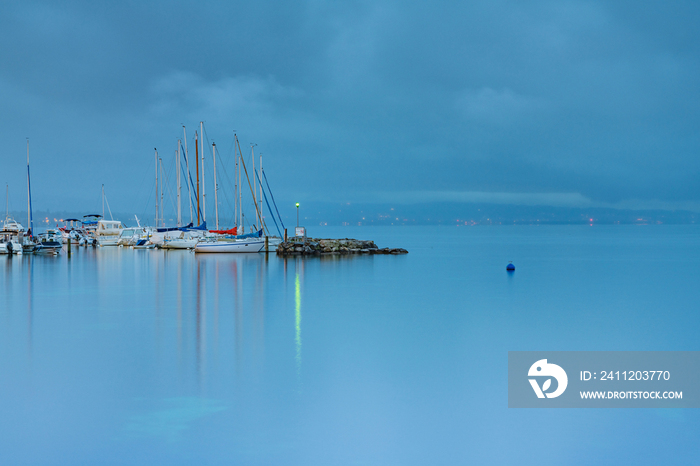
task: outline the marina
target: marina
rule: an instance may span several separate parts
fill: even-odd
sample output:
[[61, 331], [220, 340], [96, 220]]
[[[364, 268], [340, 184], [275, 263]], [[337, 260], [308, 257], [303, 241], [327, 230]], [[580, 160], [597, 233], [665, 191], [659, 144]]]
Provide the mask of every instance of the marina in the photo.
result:
[[[102, 214], [86, 214], [80, 220], [76, 218], [60, 219], [61, 225], [39, 233], [31, 228], [25, 231], [22, 225], [10, 218], [8, 206], [3, 229], [0, 233], [0, 253], [9, 254], [18, 253], [54, 255], [61, 253], [65, 243], [69, 253], [72, 245], [88, 247], [125, 247], [135, 249], [184, 249], [199, 253], [243, 253], [276, 252], [280, 255], [349, 254], [357, 253], [380, 254], [403, 254], [408, 252], [401, 248], [379, 248], [371, 241], [319, 239], [306, 238], [306, 229], [298, 225], [299, 203], [296, 203], [297, 217], [296, 237], [289, 237], [263, 169], [263, 157], [259, 155], [256, 169], [255, 145], [251, 145], [250, 174], [243, 155], [237, 135], [233, 135], [234, 163], [235, 168], [233, 190], [234, 203], [232, 217], [234, 226], [222, 229], [220, 224], [216, 162], [217, 152], [215, 143], [210, 144], [213, 162], [214, 206], [214, 229], [207, 228], [204, 134], [204, 123], [200, 121], [199, 132], [194, 132], [195, 150], [195, 187], [191, 172], [186, 129], [183, 125], [183, 139], [178, 139], [174, 165], [176, 174], [175, 198], [169, 200], [177, 205], [177, 225], [165, 226], [165, 192], [173, 193], [168, 184], [162, 159], [155, 148], [154, 209], [154, 226], [141, 226], [138, 216], [134, 215], [137, 227], [128, 227], [113, 218], [103, 184], [101, 190]], [[27, 140], [27, 201], [29, 225], [33, 225], [29, 149]], [[255, 223], [248, 225], [251, 233], [245, 233], [245, 214], [244, 191], [249, 198], [247, 205], [253, 208]], [[189, 203], [190, 223], [183, 225], [183, 193]], [[271, 218], [278, 236], [273, 235], [268, 223]], [[105, 206], [111, 219], [105, 219]], [[186, 181], [184, 193], [182, 187], [182, 178]], [[9, 203], [9, 185], [5, 193]], [[192, 209], [196, 209], [196, 226], [194, 226], [195, 216]], [[265, 215], [263, 200], [269, 214]]]
[[0, 48], [0, 183], [5, 184], [5, 215], [0, 214], [0, 466], [228, 466], [695, 465], [700, 431], [700, 312], [697, 289], [700, 278], [700, 137], [700, 85], [700, 7], [691, 2], [513, 1], [430, 2], [373, 0], [369, 2], [103, 2], [30, 0], [3, 3], [0, 21], [5, 46]]

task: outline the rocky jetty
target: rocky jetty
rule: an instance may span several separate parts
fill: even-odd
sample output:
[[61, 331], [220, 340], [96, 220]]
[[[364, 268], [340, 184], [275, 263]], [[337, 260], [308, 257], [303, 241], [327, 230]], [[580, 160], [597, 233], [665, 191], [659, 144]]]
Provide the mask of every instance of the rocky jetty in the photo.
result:
[[332, 255], [355, 254], [405, 254], [409, 252], [406, 249], [398, 248], [378, 248], [373, 241], [366, 241], [346, 238], [344, 239], [290, 238], [289, 240], [281, 243], [277, 246], [277, 255], [285, 256], [294, 255]]

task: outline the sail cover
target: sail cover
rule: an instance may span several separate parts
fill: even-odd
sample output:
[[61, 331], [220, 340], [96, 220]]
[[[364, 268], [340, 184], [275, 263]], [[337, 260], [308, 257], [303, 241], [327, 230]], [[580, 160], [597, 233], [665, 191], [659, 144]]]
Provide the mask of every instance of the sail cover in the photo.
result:
[[237, 235], [237, 227], [233, 227], [233, 228], [226, 230], [209, 230], [211, 234], [212, 233], [229, 235]]

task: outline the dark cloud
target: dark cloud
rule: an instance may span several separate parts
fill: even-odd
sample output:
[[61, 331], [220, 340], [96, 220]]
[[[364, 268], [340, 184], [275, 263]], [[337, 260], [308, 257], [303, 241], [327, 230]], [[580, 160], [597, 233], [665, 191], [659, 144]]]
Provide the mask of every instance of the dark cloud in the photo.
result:
[[700, 202], [698, 140], [699, 65], [698, 8], [694, 3], [541, 1], [528, 3], [505, 1], [457, 4], [453, 2], [196, 2], [76, 2], [17, 2], [2, 6], [0, 62], [1, 125], [6, 179], [18, 193], [23, 189], [24, 137], [31, 137], [37, 202], [48, 208], [91, 209], [103, 182], [110, 188], [112, 202], [120, 211], [139, 210], [149, 188], [153, 147], [170, 154], [186, 123], [190, 138], [200, 119], [206, 121], [207, 137], [230, 149], [234, 128], [244, 144], [257, 142], [281, 198], [365, 198], [374, 194], [416, 192], [549, 194], [535, 199], [582, 198], [603, 206], [645, 204], [668, 207], [696, 205]]

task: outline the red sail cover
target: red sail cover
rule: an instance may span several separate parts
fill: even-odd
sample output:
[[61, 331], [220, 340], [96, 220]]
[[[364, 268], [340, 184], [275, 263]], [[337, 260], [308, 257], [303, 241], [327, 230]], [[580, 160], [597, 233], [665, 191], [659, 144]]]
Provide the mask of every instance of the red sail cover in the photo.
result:
[[233, 235], [237, 235], [237, 227], [234, 227], [228, 230], [208, 230], [212, 233], [220, 234]]

